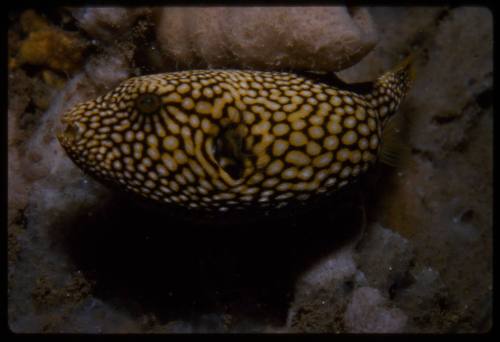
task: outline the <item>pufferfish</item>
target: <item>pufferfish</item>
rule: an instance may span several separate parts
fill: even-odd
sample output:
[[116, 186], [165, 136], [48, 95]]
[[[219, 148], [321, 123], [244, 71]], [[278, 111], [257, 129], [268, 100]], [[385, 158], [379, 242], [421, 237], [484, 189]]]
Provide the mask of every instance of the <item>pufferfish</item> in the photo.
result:
[[196, 70], [164, 73], [130, 78], [105, 95], [77, 105], [63, 116], [62, 121], [67, 128], [57, 137], [70, 158], [82, 169], [99, 180], [156, 202], [192, 212], [228, 213], [253, 208], [270, 210], [299, 202], [304, 203], [322, 194], [330, 194], [354, 181], [377, 161], [380, 151], [382, 134], [387, 122], [395, 113], [408, 92], [413, 79], [413, 69], [409, 58], [372, 82], [359, 87], [342, 83], [334, 76], [320, 76], [316, 74], [229, 70]]

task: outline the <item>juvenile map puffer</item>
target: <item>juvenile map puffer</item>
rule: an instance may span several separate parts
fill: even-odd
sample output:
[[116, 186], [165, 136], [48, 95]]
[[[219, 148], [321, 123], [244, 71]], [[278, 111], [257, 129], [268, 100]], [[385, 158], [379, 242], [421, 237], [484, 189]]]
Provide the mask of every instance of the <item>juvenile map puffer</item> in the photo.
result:
[[114, 185], [154, 201], [188, 209], [215, 212], [231, 212], [251, 208], [272, 208], [305, 201], [320, 194], [333, 192], [354, 180], [376, 162], [380, 150], [382, 131], [388, 120], [395, 113], [410, 87], [413, 72], [409, 58], [370, 84], [369, 92], [352, 91], [335, 83], [291, 73], [226, 70], [197, 70], [166, 73], [130, 78], [105, 95], [78, 105], [62, 116], [65, 131], [58, 135], [59, 141], [70, 157], [80, 168], [104, 183]]

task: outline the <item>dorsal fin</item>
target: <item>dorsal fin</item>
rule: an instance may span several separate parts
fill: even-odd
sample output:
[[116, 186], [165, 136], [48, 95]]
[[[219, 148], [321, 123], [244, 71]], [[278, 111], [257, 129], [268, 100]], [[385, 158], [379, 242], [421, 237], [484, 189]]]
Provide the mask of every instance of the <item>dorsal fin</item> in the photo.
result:
[[336, 88], [353, 92], [362, 95], [369, 94], [373, 90], [374, 82], [347, 83], [340, 78], [335, 73], [331, 72], [307, 71], [294, 71], [298, 75], [310, 79], [316, 82], [323, 83]]

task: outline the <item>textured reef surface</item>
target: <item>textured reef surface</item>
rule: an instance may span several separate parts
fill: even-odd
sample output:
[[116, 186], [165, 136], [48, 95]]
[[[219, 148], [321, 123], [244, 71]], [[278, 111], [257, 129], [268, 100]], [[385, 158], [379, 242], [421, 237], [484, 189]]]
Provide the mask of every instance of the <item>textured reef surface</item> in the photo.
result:
[[[407, 7], [274, 9], [214, 8], [106, 8], [56, 8], [42, 11], [22, 10], [9, 12], [8, 43], [8, 325], [13, 332], [150, 333], [235, 332], [293, 333], [300, 332], [355, 333], [428, 332], [483, 332], [492, 329], [492, 216], [493, 112], [492, 108], [493, 22], [489, 9], [476, 7]], [[410, 154], [397, 168], [379, 165], [358, 183], [342, 189], [336, 196], [305, 211], [234, 224], [194, 224], [149, 207], [106, 188], [82, 172], [67, 158], [55, 137], [61, 114], [81, 101], [97, 97], [131, 76], [190, 68], [231, 67], [276, 70], [339, 71], [339, 76], [352, 83], [372, 80], [401, 60], [409, 51], [415, 54], [416, 79], [400, 110], [404, 123], [400, 128]]]

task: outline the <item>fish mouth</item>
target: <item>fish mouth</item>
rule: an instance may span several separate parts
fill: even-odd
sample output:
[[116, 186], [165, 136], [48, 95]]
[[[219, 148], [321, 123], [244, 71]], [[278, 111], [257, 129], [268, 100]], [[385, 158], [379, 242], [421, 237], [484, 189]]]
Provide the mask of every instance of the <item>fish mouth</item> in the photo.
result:
[[58, 139], [62, 145], [68, 145], [76, 141], [81, 138], [83, 131], [83, 127], [77, 122], [71, 120], [67, 118], [63, 118], [61, 121], [61, 125], [59, 129], [56, 134]]

